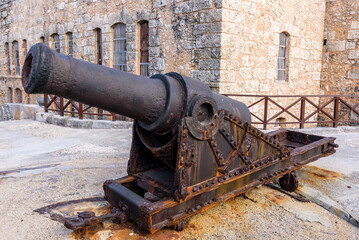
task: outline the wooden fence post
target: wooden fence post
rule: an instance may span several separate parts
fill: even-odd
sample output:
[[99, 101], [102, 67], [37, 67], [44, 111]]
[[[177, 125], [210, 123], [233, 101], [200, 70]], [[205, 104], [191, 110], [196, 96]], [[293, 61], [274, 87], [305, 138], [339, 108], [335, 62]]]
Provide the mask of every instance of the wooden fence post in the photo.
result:
[[79, 103], [79, 112], [78, 110], [79, 114], [79, 119], [83, 119], [83, 104], [81, 103]]
[[263, 129], [266, 130], [267, 128], [268, 108], [268, 96], [265, 96], [264, 99], [264, 110], [263, 125]]
[[45, 112], [48, 112], [48, 95], [46, 94], [44, 94], [44, 104]]
[[300, 117], [300, 126], [298, 127], [303, 128], [304, 128], [305, 118], [305, 105], [306, 97], [302, 96], [301, 98], [301, 102]]
[[60, 107], [59, 112], [60, 110], [60, 116], [64, 116], [64, 100], [61, 96], [60, 98]]
[[339, 114], [339, 100], [337, 96], [335, 96], [334, 99], [334, 116], [333, 127], [336, 128], [338, 127], [338, 122], [339, 118], [338, 120]]

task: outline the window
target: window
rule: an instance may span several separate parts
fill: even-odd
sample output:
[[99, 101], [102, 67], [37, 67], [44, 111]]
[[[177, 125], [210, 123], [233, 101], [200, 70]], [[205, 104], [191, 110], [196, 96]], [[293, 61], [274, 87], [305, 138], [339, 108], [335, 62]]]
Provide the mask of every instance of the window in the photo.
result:
[[18, 103], [22, 103], [22, 91], [18, 88], [15, 89], [16, 98], [16, 102]]
[[100, 28], [96, 28], [95, 30], [96, 36], [96, 50], [97, 60], [97, 64], [102, 65], [102, 32]]
[[145, 21], [140, 23], [140, 75], [145, 76], [149, 76], [149, 30], [149, 26], [148, 21]]
[[8, 103], [12, 103], [13, 101], [13, 95], [12, 88], [10, 87], [8, 87], [7, 92], [7, 101]]
[[22, 55], [24, 59], [25, 59], [27, 52], [27, 41], [25, 38], [22, 42]]
[[11, 75], [11, 63], [10, 56], [9, 43], [5, 43], [5, 54], [7, 58], [7, 62], [8, 74]]
[[60, 53], [60, 43], [59, 36], [58, 34], [54, 34], [50, 37], [52, 37], [52, 48], [56, 51]]
[[73, 36], [72, 32], [68, 32], [66, 35], [67, 39], [67, 52], [68, 56], [73, 57]]
[[282, 81], [287, 80], [288, 76], [288, 44], [289, 36], [287, 33], [283, 32], [281, 33], [280, 34], [279, 45], [278, 64], [278, 75], [277, 79], [278, 81]]
[[[95, 31], [96, 39], [96, 47], [97, 63], [98, 65], [102, 65], [102, 32], [100, 28], [97, 28], [93, 31]], [[99, 108], [97, 109], [99, 114], [103, 114], [103, 110]], [[103, 115], [98, 115], [98, 119], [101, 120], [103, 119]]]
[[13, 63], [15, 67], [15, 71], [16, 75], [20, 75], [20, 67], [19, 52], [19, 48], [18, 43], [19, 42], [15, 41], [13, 43], [13, 55], [12, 53], [13, 59]]
[[114, 47], [114, 54], [113, 58], [114, 62], [113, 67], [120, 70], [125, 71], [127, 70], [126, 57], [126, 25], [121, 23], [122, 24], [117, 24], [113, 27], [114, 35], [113, 41]]

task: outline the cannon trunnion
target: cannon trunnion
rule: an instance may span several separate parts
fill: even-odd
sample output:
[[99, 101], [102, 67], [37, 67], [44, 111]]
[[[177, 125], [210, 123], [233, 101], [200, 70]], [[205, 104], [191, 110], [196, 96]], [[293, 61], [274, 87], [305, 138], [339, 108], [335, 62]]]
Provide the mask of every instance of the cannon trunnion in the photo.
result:
[[77, 229], [107, 219], [116, 219], [122, 222], [131, 219], [141, 228], [152, 233], [164, 227], [175, 226], [180, 230], [186, 218], [210, 208], [227, 199], [245, 192], [256, 186], [266, 183], [280, 177], [281, 188], [292, 191], [296, 189], [298, 184], [294, 171], [304, 165], [321, 157], [333, 154], [337, 146], [334, 142], [335, 138], [326, 138], [282, 129], [266, 134], [251, 125], [250, 113], [247, 107], [242, 103], [221, 95], [213, 93], [203, 82], [175, 73], [161, 74], [155, 75], [150, 78], [135, 75], [78, 60], [56, 53], [42, 44], [36, 44], [30, 49], [25, 61], [22, 80], [26, 93], [49, 93], [75, 100], [130, 117], [134, 119], [132, 144], [127, 170], [128, 176], [113, 180], [107, 180], [104, 184], [105, 199], [115, 208], [109, 216], [96, 217], [93, 213], [81, 214], [76, 217], [67, 219], [65, 225], [70, 228]]

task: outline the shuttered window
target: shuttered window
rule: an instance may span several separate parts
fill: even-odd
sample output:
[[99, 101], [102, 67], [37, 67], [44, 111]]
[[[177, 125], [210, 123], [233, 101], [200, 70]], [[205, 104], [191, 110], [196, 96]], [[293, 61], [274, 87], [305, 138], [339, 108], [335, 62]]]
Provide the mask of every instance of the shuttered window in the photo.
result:
[[278, 62], [278, 75], [277, 79], [278, 81], [282, 81], [287, 80], [288, 70], [288, 43], [289, 37], [287, 33], [281, 32], [283, 33], [280, 33], [279, 45]]
[[11, 75], [11, 65], [10, 54], [9, 43], [5, 43], [5, 54], [7, 58], [7, 63], [8, 75]]
[[126, 54], [126, 25], [121, 23], [119, 24], [114, 25], [113, 29], [114, 35], [113, 41], [114, 47], [114, 53], [113, 60], [114, 62], [113, 67], [120, 70], [125, 71], [127, 71]]
[[27, 41], [25, 38], [22, 43], [22, 52], [24, 59], [25, 59], [27, 52]]
[[60, 53], [60, 42], [59, 35], [57, 34], [53, 34], [52, 37], [52, 46], [54, 50]]
[[16, 75], [20, 75], [20, 68], [19, 51], [19, 45], [17, 41], [14, 41], [13, 44], [13, 60], [15, 67], [15, 71]]
[[100, 28], [96, 28], [95, 30], [96, 40], [96, 47], [97, 63], [98, 65], [102, 65], [102, 30]]
[[68, 56], [73, 57], [73, 36], [72, 32], [69, 32], [65, 35], [67, 35], [67, 48]]
[[140, 24], [140, 75], [145, 76], [149, 76], [149, 26], [148, 21], [145, 21]]

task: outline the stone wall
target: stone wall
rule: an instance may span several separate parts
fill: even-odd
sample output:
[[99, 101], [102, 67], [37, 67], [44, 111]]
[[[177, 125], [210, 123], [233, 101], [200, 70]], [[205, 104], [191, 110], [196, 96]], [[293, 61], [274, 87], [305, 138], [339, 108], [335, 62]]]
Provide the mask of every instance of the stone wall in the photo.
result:
[[352, 0], [327, 0], [325, 27], [325, 33], [324, 38], [326, 44], [323, 51], [323, 66], [321, 78], [321, 88], [323, 94], [358, 94], [359, 90], [359, 67], [358, 63], [359, 57], [359, 17], [358, 13], [359, 9], [359, 2]]
[[[74, 57], [96, 63], [96, 38], [94, 29], [98, 28], [102, 29], [103, 65], [113, 67], [113, 25], [119, 23], [126, 23], [127, 72], [139, 74], [139, 23], [144, 20], [149, 22], [149, 71], [150, 75], [175, 71], [195, 78], [207, 83], [213, 90], [225, 93], [276, 94], [318, 94], [320, 90], [320, 78], [325, 9], [325, 0], [293, 0], [283, 1], [267, 0], [149, 0], [75, 1], [55, 0], [51, 1], [39, 0], [16, 0], [1, 4], [1, 32], [0, 36], [1, 50], [0, 60], [1, 66], [0, 75], [4, 79], [10, 79], [7, 75], [4, 42], [11, 44], [15, 39], [20, 44], [26, 39], [27, 48], [44, 38], [46, 44], [52, 47], [51, 34], [58, 33], [60, 38], [60, 52], [67, 54], [67, 43], [66, 33], [72, 32], [74, 41]], [[283, 31], [289, 35], [288, 58], [288, 77], [286, 81], [277, 81], [277, 60], [279, 48], [279, 35]], [[5, 100], [6, 87], [1, 87], [0, 103]], [[23, 62], [25, 53], [20, 49], [20, 62]], [[264, 112], [259, 107], [253, 111]], [[246, 104], [250, 102], [242, 99]]]
[[[325, 11], [325, 0], [308, 0], [304, 1], [296, 0], [277, 1], [271, 0], [243, 0], [239, 1], [223, 1], [222, 6], [223, 20], [222, 24], [220, 86], [220, 93], [234, 93], [280, 95], [319, 94], [323, 36]], [[279, 51], [279, 36], [282, 31], [289, 35], [287, 81], [277, 81], [277, 59]], [[285, 107], [296, 99], [277, 98], [278, 103]], [[272, 116], [281, 109], [270, 103], [268, 116]], [[263, 117], [263, 104], [259, 104], [251, 110]], [[240, 98], [247, 104], [256, 101], [260, 98]], [[299, 103], [291, 109], [299, 118]], [[283, 114], [279, 117], [283, 117], [287, 122], [294, 119], [287, 114]], [[309, 107], [308, 113], [314, 109]], [[314, 120], [316, 115], [311, 118]]]
[[[323, 66], [321, 76], [321, 94], [346, 95], [359, 94], [359, 67], [358, 63], [359, 59], [359, 17], [358, 13], [359, 9], [359, 2], [352, 0], [326, 0], [326, 9], [325, 28], [323, 56]], [[358, 102], [358, 98], [342, 97], [342, 99], [352, 105], [356, 104]], [[339, 104], [339, 115], [347, 111], [349, 109], [343, 104]], [[358, 120], [358, 115], [352, 113], [345, 116], [345, 119], [350, 118], [354, 120]], [[330, 111], [334, 108], [334, 104], [332, 102], [326, 109]], [[326, 100], [323, 98], [323, 105]], [[323, 119], [328, 118], [323, 115]]]
[[[66, 33], [72, 32], [74, 41], [74, 57], [96, 63], [96, 38], [94, 30], [99, 27], [102, 31], [103, 65], [113, 67], [113, 26], [118, 23], [126, 24], [127, 54], [127, 72], [139, 74], [139, 22], [144, 21], [149, 21], [149, 69], [150, 75], [174, 71], [187, 75], [191, 75], [209, 83], [215, 87], [219, 86], [212, 82], [219, 82], [218, 72], [203, 70], [199, 67], [203, 58], [219, 59], [218, 48], [212, 57], [198, 52], [212, 47], [211, 38], [207, 36], [219, 30], [210, 28], [198, 29], [197, 23], [209, 21], [206, 12], [216, 8], [213, 0], [175, 1], [161, 0], [149, 1], [145, 0], [97, 1], [60, 1], [16, 0], [4, 7], [5, 16], [1, 22], [1, 34], [0, 38], [2, 53], [4, 53], [4, 42], [11, 44], [15, 40], [21, 43], [23, 39], [27, 39], [27, 48], [40, 41], [41, 36], [45, 38], [45, 44], [52, 46], [51, 35], [55, 33], [59, 34], [60, 42], [60, 52], [67, 55]], [[0, 75], [6, 76], [7, 71], [5, 54], [1, 54], [1, 63], [2, 69]], [[20, 63], [24, 61], [25, 53], [20, 51]], [[220, 19], [221, 15], [216, 17]]]

